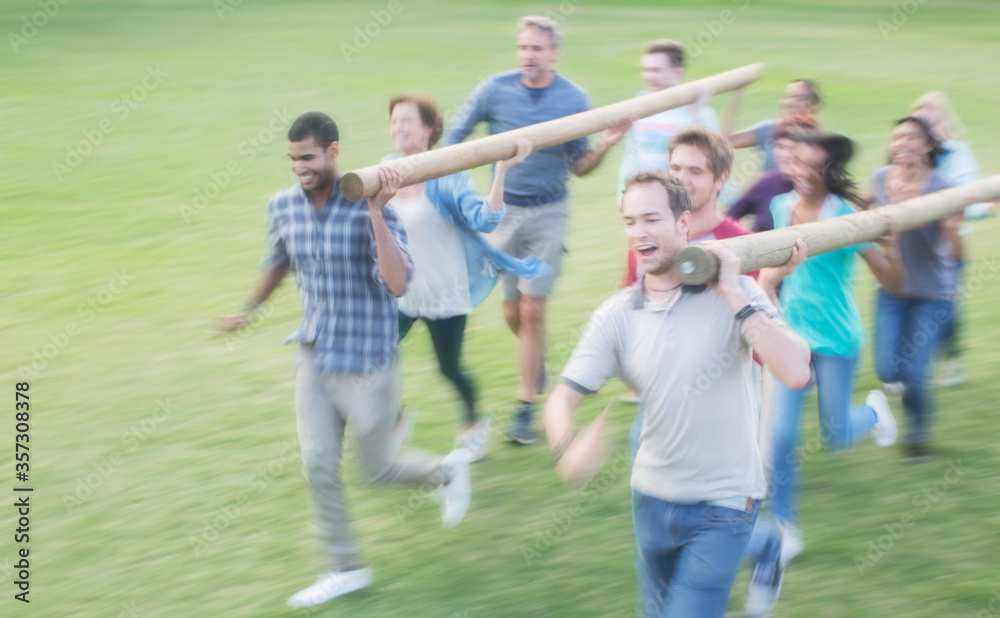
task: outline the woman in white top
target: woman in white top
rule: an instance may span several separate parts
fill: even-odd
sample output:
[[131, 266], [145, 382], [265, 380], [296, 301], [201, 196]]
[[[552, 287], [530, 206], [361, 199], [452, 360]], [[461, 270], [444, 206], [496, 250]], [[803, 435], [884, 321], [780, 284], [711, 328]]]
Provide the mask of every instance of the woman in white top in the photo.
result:
[[[507, 170], [523, 161], [531, 152], [531, 140], [518, 140], [514, 157], [495, 164], [493, 185], [485, 201], [476, 193], [468, 174], [462, 172], [401, 188], [390, 202], [406, 231], [414, 266], [412, 279], [405, 294], [399, 298], [399, 332], [401, 341], [417, 319], [423, 320], [431, 336], [441, 372], [455, 387], [464, 402], [464, 428], [458, 439], [458, 447], [465, 449], [470, 461], [477, 461], [485, 453], [490, 429], [477, 424], [474, 387], [462, 369], [460, 359], [467, 316], [492, 290], [499, 271], [506, 270], [525, 278], [541, 276], [545, 271], [544, 263], [536, 259], [519, 260], [494, 250], [479, 233], [492, 231], [506, 213], [503, 201], [504, 180]], [[442, 119], [433, 102], [423, 96], [396, 96], [390, 102], [391, 133], [395, 148], [404, 157], [428, 151], [442, 135]]]

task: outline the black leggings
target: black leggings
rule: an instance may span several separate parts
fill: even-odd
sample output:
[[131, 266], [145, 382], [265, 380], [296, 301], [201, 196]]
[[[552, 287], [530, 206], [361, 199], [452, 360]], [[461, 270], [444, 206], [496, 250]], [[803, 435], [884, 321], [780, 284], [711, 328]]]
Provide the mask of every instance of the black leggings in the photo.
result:
[[400, 312], [398, 316], [399, 332], [399, 341], [403, 340], [415, 321], [419, 319], [423, 320], [429, 331], [438, 361], [441, 373], [454, 384], [465, 404], [465, 422], [473, 425], [476, 421], [474, 406], [474, 387], [460, 367], [460, 360], [467, 315], [461, 315], [438, 320], [422, 318], [412, 318]]

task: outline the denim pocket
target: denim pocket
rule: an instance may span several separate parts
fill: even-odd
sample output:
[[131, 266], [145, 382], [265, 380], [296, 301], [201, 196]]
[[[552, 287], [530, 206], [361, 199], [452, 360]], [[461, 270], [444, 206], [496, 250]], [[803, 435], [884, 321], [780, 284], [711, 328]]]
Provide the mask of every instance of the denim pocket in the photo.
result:
[[708, 521], [717, 524], [727, 524], [733, 534], [749, 534], [752, 530], [755, 519], [755, 512], [747, 512], [743, 510], [738, 510], [726, 507], [713, 505], [706, 505], [705, 517]]

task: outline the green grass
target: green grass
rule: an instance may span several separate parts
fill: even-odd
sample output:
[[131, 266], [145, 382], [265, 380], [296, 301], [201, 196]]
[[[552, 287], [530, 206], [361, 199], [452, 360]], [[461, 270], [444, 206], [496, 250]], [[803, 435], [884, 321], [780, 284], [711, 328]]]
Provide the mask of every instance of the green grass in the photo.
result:
[[[243, 303], [264, 243], [263, 210], [268, 195], [289, 184], [281, 118], [316, 109], [330, 112], [342, 126], [342, 171], [370, 164], [390, 150], [385, 102], [397, 91], [424, 90], [452, 110], [483, 76], [514, 66], [513, 24], [523, 13], [559, 11], [560, 3], [467, 5], [401, 0], [402, 11], [349, 63], [340, 47], [388, 4], [244, 0], [219, 19], [212, 2], [69, 2], [14, 53], [7, 37], [0, 69], [0, 184], [4, 189], [0, 243], [4, 289], [2, 382], [11, 394], [22, 367], [31, 372], [32, 431], [31, 606], [14, 602], [13, 508], [0, 514], [0, 613], [48, 616], [165, 616], [268, 616], [285, 614], [285, 598], [311, 580], [321, 567], [296, 450], [290, 348], [280, 344], [301, 317], [296, 294], [289, 285], [248, 337], [227, 341], [204, 334], [213, 316]], [[999, 290], [996, 219], [976, 224], [964, 325], [968, 384], [936, 393], [938, 457], [924, 466], [905, 466], [897, 454], [864, 443], [845, 457], [807, 450], [801, 508], [808, 550], [789, 572], [777, 613], [790, 616], [983, 616], [1000, 583], [997, 500], [1000, 430], [995, 422]], [[769, 73], [743, 96], [739, 126], [774, 116], [782, 85], [800, 75], [817, 77], [826, 85], [825, 125], [857, 139], [862, 150], [853, 170], [863, 180], [884, 159], [889, 128], [918, 94], [936, 88], [951, 95], [986, 174], [999, 171], [997, 3], [926, 3], [884, 41], [877, 22], [892, 19], [893, 4], [843, 1], [820, 8], [797, 2], [617, 3], [570, 3], [561, 71], [585, 87], [599, 106], [629, 97], [640, 87], [636, 67], [642, 43], [665, 36], [695, 41], [726, 8], [736, 17], [690, 63], [689, 78], [765, 61]], [[515, 449], [496, 442], [489, 458], [473, 468], [474, 500], [467, 519], [456, 531], [441, 531], [435, 504], [406, 489], [370, 489], [353, 463], [347, 469], [353, 520], [377, 576], [376, 587], [315, 611], [320, 616], [531, 616], [626, 615], [636, 606], [627, 472], [611, 464], [585, 493], [560, 487], [543, 447]], [[571, 251], [550, 312], [550, 363], [561, 368], [591, 310], [619, 285], [625, 244], [613, 199], [620, 147], [593, 176], [574, 182]], [[437, 373], [425, 330], [418, 326], [404, 345], [405, 399], [421, 412], [413, 444], [437, 453], [449, 448], [458, 420], [458, 403]], [[471, 316], [465, 357], [479, 381], [482, 413], [508, 415], [516, 383], [515, 347], [493, 297]], [[853, 559], [909, 512], [917, 521], [862, 576]], [[104, 120], [111, 131], [58, 182], [52, 167]], [[39, 5], [21, 0], [0, 5], [2, 31], [17, 33]], [[948, 462], [961, 462], [964, 474], [923, 511], [913, 501], [944, 478]], [[127, 115], [112, 102], [136, 88], [155, 69], [167, 73]], [[239, 170], [202, 209], [182, 212], [227, 164]], [[621, 453], [634, 409], [616, 403], [612, 417]], [[581, 409], [580, 418], [592, 418], [622, 388], [616, 382]], [[871, 277], [861, 272], [856, 289], [870, 329]], [[868, 349], [858, 377], [857, 397], [876, 385]], [[816, 435], [815, 406], [811, 401], [803, 437]], [[12, 437], [14, 420], [8, 415], [1, 434]], [[52, 357], [32, 369], [34, 352]], [[11, 470], [13, 446], [0, 459]], [[110, 285], [117, 271], [128, 285]]]

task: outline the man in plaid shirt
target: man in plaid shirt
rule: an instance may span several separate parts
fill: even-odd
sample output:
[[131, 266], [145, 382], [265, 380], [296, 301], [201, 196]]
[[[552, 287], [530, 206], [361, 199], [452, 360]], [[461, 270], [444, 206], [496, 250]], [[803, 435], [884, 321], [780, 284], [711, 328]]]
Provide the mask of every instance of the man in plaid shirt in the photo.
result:
[[396, 298], [405, 292], [413, 270], [404, 230], [388, 203], [401, 185], [400, 173], [388, 167], [380, 168], [381, 191], [371, 199], [351, 202], [340, 192], [338, 129], [327, 115], [313, 111], [298, 117], [288, 132], [288, 154], [299, 183], [276, 194], [268, 203], [269, 247], [263, 278], [245, 312], [225, 318], [222, 329], [231, 332], [247, 326], [252, 310], [270, 296], [290, 270], [294, 272], [304, 311], [302, 324], [288, 340], [300, 342], [295, 357], [297, 429], [308, 483], [329, 568], [316, 582], [288, 599], [293, 607], [311, 607], [371, 584], [371, 569], [362, 564], [350, 530], [339, 465], [345, 427], [350, 419], [362, 466], [374, 482], [440, 486], [443, 525], [451, 528], [462, 520], [471, 498], [468, 464], [458, 452], [439, 460], [413, 451], [397, 455], [393, 434], [399, 407], [401, 384], [397, 352], [398, 326]]

